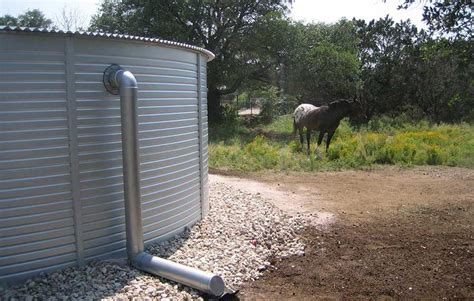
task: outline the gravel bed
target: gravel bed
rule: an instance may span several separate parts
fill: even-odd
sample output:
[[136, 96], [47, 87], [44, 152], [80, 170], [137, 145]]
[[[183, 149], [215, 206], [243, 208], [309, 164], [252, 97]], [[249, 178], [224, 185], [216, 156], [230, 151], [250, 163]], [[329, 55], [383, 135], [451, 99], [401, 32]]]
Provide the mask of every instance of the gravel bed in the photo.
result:
[[[256, 279], [271, 266], [271, 258], [283, 258], [294, 255], [304, 255], [304, 244], [299, 239], [297, 232], [306, 225], [304, 217], [289, 217], [257, 194], [247, 193], [222, 183], [210, 183], [210, 210], [208, 216], [183, 234], [163, 243], [152, 245], [147, 248], [147, 252], [184, 264], [221, 275], [228, 286], [238, 289], [244, 282]], [[125, 260], [94, 261], [83, 267], [70, 268], [57, 272], [39, 276], [19, 286], [4, 290], [0, 295], [0, 299], [41, 300], [56, 300], [68, 297], [72, 299], [104, 299], [127, 300], [132, 297], [138, 297], [142, 300], [152, 299], [171, 300], [202, 300], [204, 296], [197, 291], [173, 282], [150, 275], [129, 267]]]

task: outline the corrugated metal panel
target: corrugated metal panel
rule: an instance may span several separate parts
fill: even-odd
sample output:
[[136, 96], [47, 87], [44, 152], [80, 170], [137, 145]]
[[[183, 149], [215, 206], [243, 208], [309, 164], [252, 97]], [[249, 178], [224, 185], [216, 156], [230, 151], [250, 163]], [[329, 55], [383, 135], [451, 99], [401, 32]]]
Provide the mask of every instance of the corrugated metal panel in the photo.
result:
[[200, 213], [199, 176], [197, 85], [197, 67], [194, 53], [179, 50], [132, 44], [125, 44], [113, 41], [101, 41], [101, 47], [94, 46], [95, 42], [85, 39], [78, 39], [75, 45], [76, 91], [78, 114], [78, 132], [81, 197], [83, 208], [83, 221], [85, 257], [89, 259], [119, 252], [125, 248], [123, 186], [121, 154], [120, 104], [118, 96], [109, 95], [104, 89], [102, 81], [102, 71], [112, 63], [118, 64], [134, 73], [139, 84], [139, 123], [141, 158], [141, 179], [145, 238], [148, 242], [183, 229], [187, 225], [196, 221]]
[[[90, 39], [81, 35], [65, 36], [58, 35], [38, 37], [30, 34], [3, 33], [0, 29], [0, 101], [2, 105], [0, 109], [0, 281], [23, 278], [39, 272], [53, 270], [92, 259], [123, 255], [125, 246], [120, 111], [119, 97], [106, 93], [102, 81], [103, 70], [111, 63], [119, 64], [134, 73], [139, 83], [139, 123], [143, 222], [145, 242], [149, 242], [169, 238], [200, 219], [202, 215], [203, 195], [207, 195], [207, 116], [205, 94], [205, 57], [185, 49], [162, 47], [151, 44], [105, 39]], [[199, 69], [197, 57], [201, 59]]]
[[[62, 41], [57, 39], [1, 35], [0, 48], [0, 214], [0, 282], [14, 278], [21, 279], [42, 270], [54, 269], [72, 265], [76, 262], [69, 160], [68, 124], [67, 119], [64, 45]], [[31, 50], [25, 49], [28, 44]]]
[[111, 33], [77, 31], [73, 32], [69, 31], [65, 32], [61, 30], [30, 27], [8, 26], [0, 26], [0, 32], [10, 33], [8, 32], [19, 33], [32, 33], [36, 35], [40, 34], [49, 35], [60, 37], [68, 36], [81, 37], [86, 37], [90, 39], [96, 38], [101, 39], [113, 39], [146, 42], [152, 44], [158, 44], [163, 46], [176, 47], [184, 49], [196, 51], [205, 54], [209, 61], [215, 58], [213, 53], [203, 48], [183, 43], [165, 40], [158, 38], [153, 38]]
[[201, 98], [202, 122], [201, 152], [201, 156], [202, 179], [202, 207], [203, 215], [207, 215], [209, 208], [209, 196], [208, 173], [208, 122], [207, 99], [207, 66], [205, 62], [205, 58], [201, 56], [200, 73], [200, 94]]

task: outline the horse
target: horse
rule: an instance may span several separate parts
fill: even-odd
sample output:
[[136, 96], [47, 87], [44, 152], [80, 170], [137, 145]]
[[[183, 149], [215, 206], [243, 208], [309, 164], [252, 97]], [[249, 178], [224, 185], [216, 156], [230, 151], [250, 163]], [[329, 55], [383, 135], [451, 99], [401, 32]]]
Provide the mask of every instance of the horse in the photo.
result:
[[318, 107], [310, 104], [302, 104], [295, 109], [293, 116], [293, 137], [298, 129], [302, 150], [304, 144], [303, 131], [306, 127], [306, 135], [308, 150], [308, 154], [310, 154], [310, 139], [312, 130], [319, 131], [318, 143], [316, 149], [319, 147], [323, 139], [325, 133], [327, 133], [326, 148], [326, 153], [327, 153], [331, 140], [340, 122], [344, 117], [357, 115], [361, 110], [360, 103], [356, 100], [340, 99]]

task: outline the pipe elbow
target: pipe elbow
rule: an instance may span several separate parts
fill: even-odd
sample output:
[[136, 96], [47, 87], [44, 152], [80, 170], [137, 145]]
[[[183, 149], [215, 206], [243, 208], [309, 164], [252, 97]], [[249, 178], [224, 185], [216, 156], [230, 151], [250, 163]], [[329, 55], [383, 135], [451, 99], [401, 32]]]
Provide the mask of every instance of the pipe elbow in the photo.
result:
[[134, 255], [130, 260], [132, 265], [137, 269], [175, 281], [208, 293], [214, 296], [222, 296], [225, 292], [225, 284], [223, 280], [220, 276], [207, 272], [203, 271], [151, 255], [145, 252], [141, 252]]
[[119, 84], [120, 88], [138, 88], [137, 81], [134, 75], [129, 71], [120, 70], [120, 71], [116, 73], [117, 81]]
[[143, 270], [144, 266], [146, 266], [151, 260], [151, 256], [148, 254], [144, 252], [140, 252], [136, 254], [129, 257], [131, 265], [140, 270]]
[[116, 95], [120, 94], [120, 91], [134, 90], [138, 90], [138, 86], [137, 81], [134, 75], [129, 71], [123, 70], [119, 65], [113, 64], [104, 70], [103, 81], [104, 85], [107, 91], [112, 94]]

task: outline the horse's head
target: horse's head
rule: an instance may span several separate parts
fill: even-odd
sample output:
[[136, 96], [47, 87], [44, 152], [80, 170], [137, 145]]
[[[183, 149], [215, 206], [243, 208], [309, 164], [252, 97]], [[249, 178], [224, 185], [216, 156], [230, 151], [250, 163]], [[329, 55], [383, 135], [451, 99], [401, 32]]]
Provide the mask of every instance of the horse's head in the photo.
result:
[[360, 101], [354, 98], [355, 99], [344, 99], [336, 100], [332, 102], [329, 103], [329, 107], [335, 112], [337, 112], [341, 116], [349, 116], [350, 118], [357, 119], [366, 119], [366, 116], [364, 112], [363, 107]]
[[350, 102], [350, 113], [349, 113], [352, 118], [361, 118], [366, 119], [366, 116], [364, 112], [362, 104], [359, 99], [355, 98], [351, 101]]
[[336, 100], [329, 103], [329, 107], [336, 111], [337, 111], [343, 114], [344, 115], [352, 115], [352, 113], [354, 106], [354, 101], [346, 99], [338, 99], [340, 100]]

